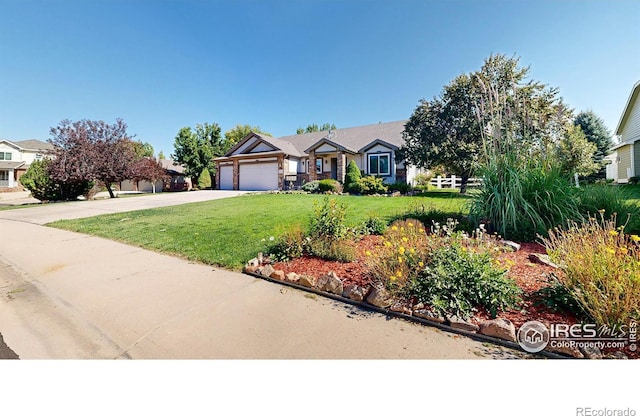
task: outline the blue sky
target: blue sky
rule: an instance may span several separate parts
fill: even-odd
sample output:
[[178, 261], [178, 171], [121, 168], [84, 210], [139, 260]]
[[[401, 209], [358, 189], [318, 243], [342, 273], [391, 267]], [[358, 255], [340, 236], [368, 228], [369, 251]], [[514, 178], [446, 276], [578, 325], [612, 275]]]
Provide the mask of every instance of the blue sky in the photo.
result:
[[517, 54], [524, 66], [531, 66], [530, 78], [558, 88], [566, 103], [577, 111], [591, 109], [614, 131], [632, 86], [640, 79], [640, 1], [380, 1], [350, 0], [316, 1], [132, 0], [128, 1], [0, 0], [0, 139], [49, 139], [49, 129], [64, 119], [123, 120], [129, 125], [128, 132], [168, 154], [173, 151], [173, 139], [181, 127], [216, 121], [224, 132], [239, 123], [257, 125], [277, 137], [290, 134], [310, 123], [333, 122], [340, 128], [407, 119], [421, 98], [433, 98], [455, 75], [476, 70], [491, 53]]

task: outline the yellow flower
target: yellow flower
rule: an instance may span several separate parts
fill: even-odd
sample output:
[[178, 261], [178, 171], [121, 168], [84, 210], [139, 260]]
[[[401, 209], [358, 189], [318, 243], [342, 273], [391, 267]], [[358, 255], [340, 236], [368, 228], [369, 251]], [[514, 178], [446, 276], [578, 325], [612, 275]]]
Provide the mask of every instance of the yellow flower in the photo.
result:
[[613, 236], [616, 236], [620, 233], [616, 232], [618, 231], [613, 230], [609, 231], [609, 234]]
[[631, 235], [630, 237], [632, 241], [636, 242], [640, 242], [640, 236], [636, 235]]
[[598, 210], [599, 213], [604, 214], [605, 213], [605, 209], [602, 209]]
[[399, 254], [402, 255], [405, 253], [405, 249], [404, 247], [400, 247], [398, 250]]
[[411, 253], [409, 254], [415, 254], [415, 252], [416, 252], [414, 248], [410, 248], [409, 252]]
[[397, 271], [396, 273], [397, 277], [402, 277], [402, 273], [401, 271]]
[[623, 247], [622, 248], [621, 246], [620, 251], [623, 254], [627, 254], [628, 250], [627, 248]]
[[386, 247], [390, 247], [391, 245], [391, 243], [387, 241], [385, 241], [384, 244]]
[[403, 262], [404, 258], [403, 260], [403, 257], [398, 257], [398, 262], [401, 262], [399, 263]]
[[464, 252], [468, 251], [467, 250], [467, 248], [465, 247], [461, 247], [461, 250]]
[[373, 254], [371, 252], [367, 250], [366, 253], [365, 251], [366, 256], [370, 256]]
[[615, 254], [615, 250], [609, 247], [607, 247], [606, 250], [609, 254]]
[[392, 275], [390, 277], [389, 275], [389, 280], [394, 281], [396, 280], [396, 276]]
[[424, 263], [421, 261], [418, 263], [419, 267], [424, 267]]
[[404, 242], [408, 242], [408, 238], [406, 237], [402, 237], [402, 241]]
[[392, 228], [390, 228], [394, 231], [397, 231], [398, 229], [398, 227], [396, 226], [392, 226]]
[[414, 225], [415, 224], [411, 223], [406, 224], [409, 226], [407, 227], [414, 227]]

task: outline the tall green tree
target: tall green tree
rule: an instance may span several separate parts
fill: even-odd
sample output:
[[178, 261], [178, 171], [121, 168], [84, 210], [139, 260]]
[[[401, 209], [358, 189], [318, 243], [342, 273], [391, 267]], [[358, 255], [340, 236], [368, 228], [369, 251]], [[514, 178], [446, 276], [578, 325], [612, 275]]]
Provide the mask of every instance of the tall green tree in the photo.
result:
[[248, 124], [242, 125], [238, 124], [233, 128], [224, 133], [225, 139], [223, 145], [223, 154], [225, 153], [251, 132], [271, 136], [271, 134], [267, 132], [261, 130], [259, 126], [252, 126]]
[[203, 124], [197, 124], [194, 129], [187, 127], [183, 127], [178, 133], [174, 141], [174, 153], [171, 159], [185, 167], [185, 174], [191, 177], [194, 182], [197, 183], [197, 179], [206, 167], [212, 175], [215, 175], [215, 165], [212, 158], [218, 157], [224, 154], [224, 148], [221, 136], [221, 129], [217, 123], [210, 124], [205, 123]]
[[332, 123], [325, 123], [319, 126], [317, 124], [313, 123], [314, 124], [310, 124], [305, 128], [301, 127], [297, 129], [296, 134], [301, 134], [322, 131], [334, 130], [336, 129], [336, 125]]
[[593, 156], [596, 150], [596, 145], [586, 139], [585, 135], [578, 125], [569, 125], [564, 134], [557, 147], [557, 155], [564, 174], [571, 175], [576, 173], [581, 176], [587, 176], [596, 172], [600, 167], [594, 160]]
[[158, 155], [158, 160], [165, 160], [166, 158], [162, 150], [161, 150]]
[[613, 145], [611, 132], [608, 129], [601, 118], [596, 115], [593, 111], [581, 111], [576, 117], [574, 121], [575, 125], [580, 127], [587, 140], [595, 145], [596, 149], [593, 155], [593, 161], [599, 165], [598, 172], [598, 176], [604, 176], [605, 169], [604, 158], [609, 152], [609, 150]]
[[150, 143], [146, 142], [136, 141], [132, 142], [133, 149], [135, 154], [138, 159], [146, 157], [154, 157], [154, 151], [153, 147]]

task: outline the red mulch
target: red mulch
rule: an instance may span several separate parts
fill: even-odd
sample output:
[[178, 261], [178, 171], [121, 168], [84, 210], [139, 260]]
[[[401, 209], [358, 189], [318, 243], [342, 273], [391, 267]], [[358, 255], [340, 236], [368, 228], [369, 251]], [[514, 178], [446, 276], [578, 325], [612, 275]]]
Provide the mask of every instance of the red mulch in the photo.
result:
[[[523, 291], [523, 303], [518, 310], [503, 311], [497, 315], [512, 321], [517, 328], [528, 321], [536, 320], [548, 324], [555, 323], [572, 324], [580, 321], [571, 313], [555, 311], [535, 301], [533, 294], [538, 290], [549, 285], [547, 276], [554, 271], [552, 267], [537, 263], [533, 263], [528, 259], [531, 253], [545, 254], [545, 248], [539, 243], [521, 243], [521, 249], [516, 252], [506, 252], [501, 254], [499, 259], [503, 264], [509, 261], [512, 266], [509, 270], [508, 276], [513, 279]], [[380, 244], [381, 236], [367, 236], [358, 242], [356, 259], [352, 262], [348, 263], [329, 261], [307, 256], [285, 263], [277, 263], [273, 265], [275, 269], [318, 277], [331, 271], [335, 272], [343, 281], [345, 285], [354, 284], [365, 286], [370, 283], [365, 265], [366, 251], [375, 252], [374, 248]], [[478, 311], [472, 320], [477, 321], [491, 319], [487, 311]], [[640, 358], [639, 352], [632, 353], [626, 350], [624, 352], [631, 358]]]

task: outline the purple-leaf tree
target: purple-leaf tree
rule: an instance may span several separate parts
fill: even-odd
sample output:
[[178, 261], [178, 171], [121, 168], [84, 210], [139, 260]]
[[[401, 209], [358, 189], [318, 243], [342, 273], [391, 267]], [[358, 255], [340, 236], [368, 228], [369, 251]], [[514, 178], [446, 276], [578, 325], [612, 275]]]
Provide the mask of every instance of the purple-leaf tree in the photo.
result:
[[158, 161], [151, 157], [143, 157], [134, 162], [132, 169], [132, 178], [137, 182], [141, 180], [145, 180], [152, 183], [153, 193], [157, 192], [156, 191], [155, 185], [157, 181], [170, 178], [166, 171]]
[[82, 120], [73, 123], [68, 120], [63, 120], [57, 127], [51, 128], [50, 132], [53, 138], [48, 141], [53, 144], [55, 157], [49, 165], [49, 172], [52, 178], [63, 182], [84, 181], [101, 181], [106, 187], [111, 198], [115, 197], [111, 188], [111, 184], [130, 178], [135, 157], [131, 140], [126, 131], [127, 126], [120, 118], [113, 124], [109, 124], [103, 121]]

